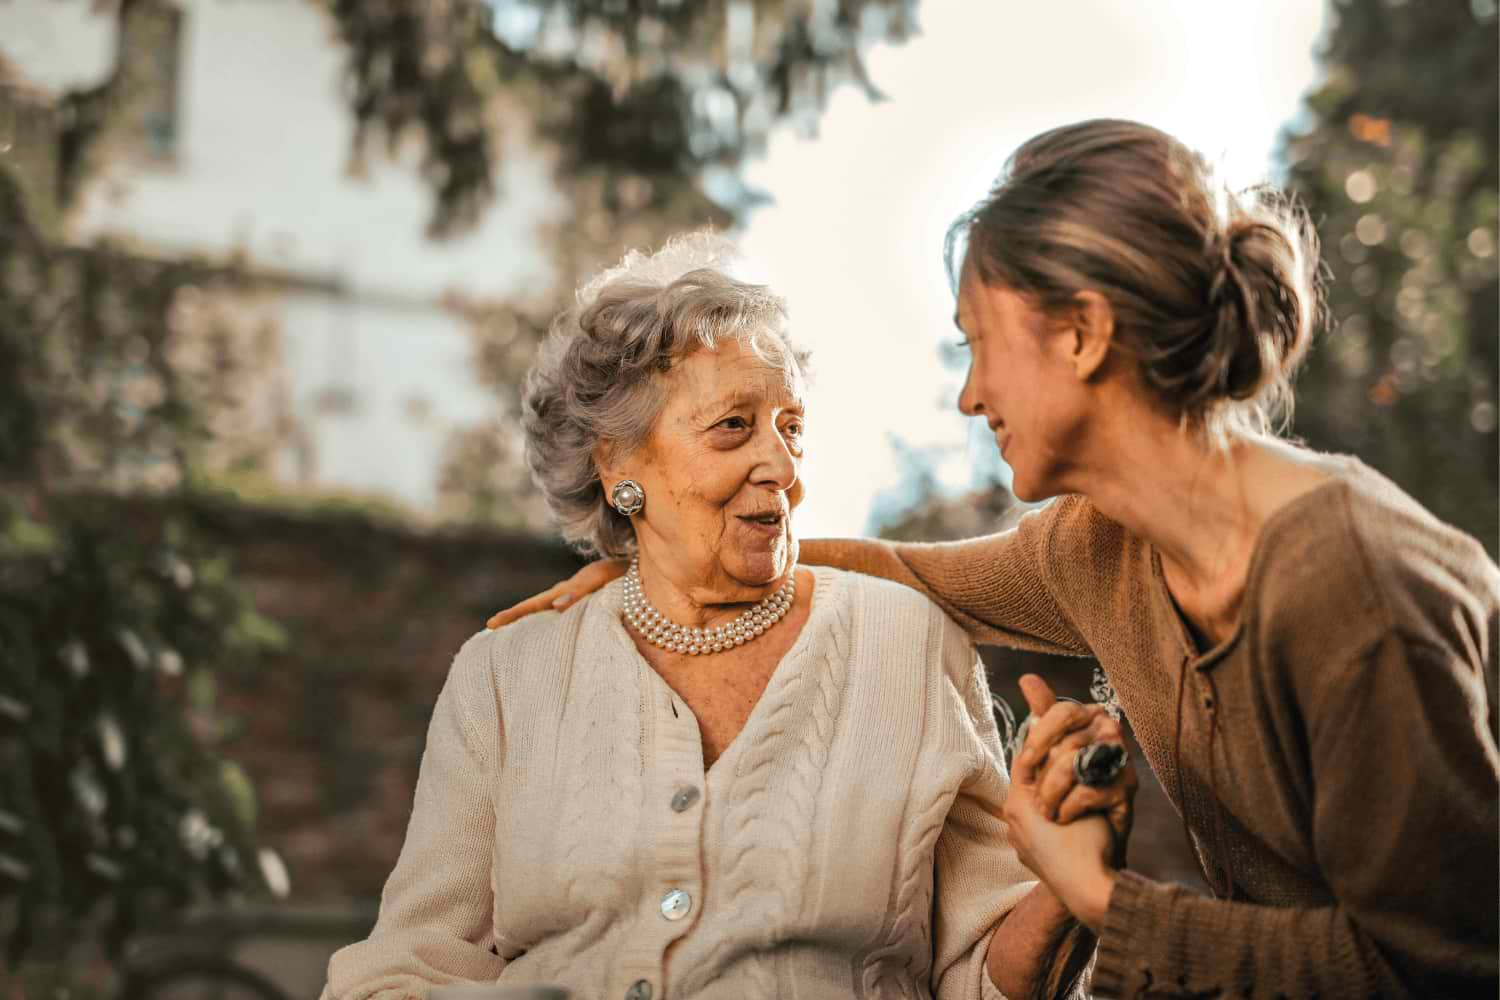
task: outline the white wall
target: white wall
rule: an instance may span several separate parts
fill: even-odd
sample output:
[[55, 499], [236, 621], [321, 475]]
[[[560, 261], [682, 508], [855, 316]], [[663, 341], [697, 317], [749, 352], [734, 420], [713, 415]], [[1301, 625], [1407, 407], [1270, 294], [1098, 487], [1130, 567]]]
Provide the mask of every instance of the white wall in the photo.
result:
[[[421, 510], [435, 503], [437, 463], [447, 436], [456, 426], [480, 424], [494, 408], [491, 395], [474, 381], [468, 368], [473, 348], [466, 327], [449, 312], [431, 308], [373, 307], [355, 300], [310, 294], [287, 295], [280, 307], [282, 329], [294, 332], [282, 341], [288, 385], [294, 410], [312, 431], [312, 454], [305, 459], [289, 448], [274, 471], [288, 485], [300, 481], [306, 459], [315, 485], [392, 495]], [[359, 403], [352, 414], [318, 414], [317, 399], [328, 389], [353, 388]], [[426, 411], [422, 419], [413, 419], [413, 410]]]
[[[447, 290], [483, 297], [505, 297], [549, 288], [553, 277], [537, 230], [566, 211], [543, 156], [514, 131], [500, 151], [499, 196], [475, 233], [441, 244], [425, 238], [432, 197], [410, 162], [393, 165], [377, 150], [362, 181], [348, 176], [353, 123], [339, 89], [344, 55], [329, 18], [310, 0], [185, 0], [176, 156], [162, 165], [115, 158], [85, 192], [73, 220], [72, 237], [83, 243], [105, 235], [123, 236], [158, 252], [246, 253], [253, 264], [337, 281], [353, 290], [430, 303]], [[386, 308], [302, 297], [289, 298], [281, 311], [285, 355], [297, 416], [312, 433], [317, 485], [387, 492], [419, 506], [432, 500], [442, 428], [483, 418], [489, 398], [467, 373], [468, 344], [462, 325], [437, 308]], [[91, 0], [0, 0], [0, 50], [33, 83], [54, 89], [92, 84], [109, 72], [115, 50], [112, 18], [90, 13]], [[331, 359], [342, 355], [355, 359], [341, 375], [363, 399], [357, 414], [320, 417], [310, 401], [330, 376]], [[419, 426], [402, 416], [413, 395], [428, 400], [432, 416]]]
[[95, 15], [92, 4], [86, 0], [0, 0], [0, 52], [7, 61], [19, 67], [30, 84], [55, 92], [99, 83], [113, 66], [114, 34], [112, 17]]

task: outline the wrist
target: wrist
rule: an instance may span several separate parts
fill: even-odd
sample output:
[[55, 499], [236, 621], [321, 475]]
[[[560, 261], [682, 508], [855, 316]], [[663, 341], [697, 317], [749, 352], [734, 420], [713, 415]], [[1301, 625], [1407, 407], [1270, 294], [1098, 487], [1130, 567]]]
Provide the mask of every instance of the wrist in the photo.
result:
[[1074, 920], [1072, 912], [1063, 898], [1054, 889], [1047, 881], [1038, 881], [1032, 893], [1039, 913], [1053, 919], [1062, 920]]
[[1117, 878], [1116, 871], [1102, 868], [1084, 880], [1077, 888], [1071, 909], [1075, 917], [1097, 936], [1101, 934]]

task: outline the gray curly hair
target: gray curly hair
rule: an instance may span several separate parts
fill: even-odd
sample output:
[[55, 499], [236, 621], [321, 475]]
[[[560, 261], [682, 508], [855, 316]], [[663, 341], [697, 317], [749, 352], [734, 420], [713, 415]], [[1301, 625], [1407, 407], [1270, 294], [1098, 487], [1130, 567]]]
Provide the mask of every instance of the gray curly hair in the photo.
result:
[[522, 388], [522, 421], [530, 472], [558, 522], [564, 539], [585, 554], [619, 557], [636, 550], [631, 522], [608, 504], [594, 456], [601, 445], [607, 455], [627, 454], [645, 442], [668, 396], [666, 376], [680, 359], [699, 349], [714, 350], [721, 340], [740, 340], [765, 361], [795, 375], [804, 374], [808, 355], [787, 336], [785, 302], [766, 287], [742, 282], [728, 272], [737, 254], [729, 241], [704, 231], [675, 238], [653, 254], [635, 251], [579, 289], [576, 304], [557, 317]]

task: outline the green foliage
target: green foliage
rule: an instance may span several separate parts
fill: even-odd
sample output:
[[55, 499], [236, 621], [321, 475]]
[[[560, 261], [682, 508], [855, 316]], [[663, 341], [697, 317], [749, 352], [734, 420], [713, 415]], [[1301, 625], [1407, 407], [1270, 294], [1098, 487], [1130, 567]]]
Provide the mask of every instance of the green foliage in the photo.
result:
[[[356, 123], [355, 166], [381, 146], [394, 156], [411, 145], [420, 150], [421, 172], [435, 195], [430, 234], [447, 237], [473, 225], [495, 196], [495, 166], [508, 131], [523, 131], [555, 153], [555, 183], [570, 207], [564, 221], [540, 235], [556, 266], [552, 293], [521, 301], [452, 301], [450, 305], [475, 331], [478, 377], [494, 390], [499, 410], [491, 419], [455, 431], [444, 450], [440, 487], [442, 517], [501, 526], [543, 528], [549, 521], [520, 458], [517, 388], [547, 326], [578, 282], [632, 247], [659, 245], [671, 233], [707, 225], [723, 228], [757, 197], [736, 183], [733, 169], [763, 146], [768, 131], [780, 121], [811, 127], [833, 87], [847, 81], [878, 97], [860, 62], [862, 49], [879, 40], [901, 41], [914, 30], [915, 0], [841, 0], [826, 4], [785, 4], [777, 0], [461, 0], [439, 5], [419, 0], [326, 0], [347, 52], [348, 95]], [[712, 170], [720, 181], [715, 195], [727, 208], [705, 195], [704, 178]]]
[[423, 173], [437, 197], [432, 229], [439, 235], [468, 227], [492, 198], [497, 141], [507, 125], [503, 98], [522, 101], [560, 152], [563, 171], [582, 176], [601, 169], [693, 184], [706, 166], [733, 167], [762, 146], [769, 128], [790, 116], [809, 126], [834, 86], [848, 80], [877, 95], [862, 66], [861, 49], [878, 40], [901, 41], [914, 30], [915, 0], [841, 0], [827, 4], [789, 4], [776, 0], [459, 0], [440, 5], [418, 0], [329, 0], [329, 7], [349, 52], [349, 90], [361, 148], [381, 136], [393, 150], [410, 135], [423, 139]]
[[1326, 81], [1306, 98], [1309, 122], [1288, 135], [1284, 144], [1292, 184], [1307, 202], [1319, 230], [1329, 271], [1329, 328], [1299, 381], [1295, 430], [1313, 446], [1357, 454], [1408, 490], [1437, 516], [1477, 536], [1494, 556], [1500, 548], [1500, 440], [1497, 436], [1496, 375], [1500, 360], [1500, 300], [1497, 294], [1497, 189], [1500, 179], [1500, 41], [1493, 5], [1390, 3], [1379, 0], [1354, 0], [1336, 5], [1324, 53]]
[[[1500, 439], [1497, 435], [1496, 375], [1500, 365], [1500, 235], [1497, 231], [1500, 179], [1500, 50], [1494, 5], [1347, 0], [1333, 5], [1323, 58], [1325, 80], [1305, 98], [1305, 113], [1282, 140], [1289, 184], [1307, 205], [1319, 231], [1328, 275], [1328, 328], [1320, 333], [1298, 382], [1294, 432], [1314, 447], [1357, 455], [1398, 483], [1438, 517], [1476, 536], [1494, 557], [1500, 550]], [[953, 537], [971, 531], [960, 505], [1004, 507], [993, 488], [956, 504], [918, 488], [905, 521], [887, 514], [882, 529], [898, 537]]]
[[121, 516], [115, 493], [173, 490], [209, 439], [213, 415], [233, 366], [192, 366], [177, 348], [214, 341], [213, 329], [191, 322], [184, 302], [234, 280], [233, 272], [192, 261], [161, 262], [107, 247], [84, 251], [56, 246], [36, 229], [15, 177], [0, 168], [0, 617], [0, 924], [9, 961], [39, 947], [55, 960], [100, 924], [115, 947], [143, 916], [199, 897], [264, 886], [254, 832], [254, 793], [244, 773], [215, 750], [225, 725], [214, 706], [215, 672], [247, 665], [278, 639], [275, 626], [257, 616], [221, 558], [178, 523], [148, 530]]
[[215, 706], [215, 672], [245, 667], [279, 635], [274, 626], [259, 617], [218, 559], [171, 522], [154, 538], [115, 522], [117, 511], [105, 500], [53, 505], [45, 524], [11, 506], [0, 537], [0, 731], [0, 889], [15, 900], [8, 950], [13, 960], [32, 945], [67, 941], [98, 919], [116, 944], [146, 915], [209, 894], [262, 885], [254, 839], [254, 792], [244, 772], [214, 751], [227, 726]]

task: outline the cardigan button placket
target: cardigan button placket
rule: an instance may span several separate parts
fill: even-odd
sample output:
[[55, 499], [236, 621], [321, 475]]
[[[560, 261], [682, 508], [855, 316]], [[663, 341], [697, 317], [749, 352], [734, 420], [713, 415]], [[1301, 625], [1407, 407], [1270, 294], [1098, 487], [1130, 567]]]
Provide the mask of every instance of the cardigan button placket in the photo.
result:
[[661, 898], [660, 910], [664, 918], [670, 921], [679, 921], [688, 915], [692, 906], [692, 898], [689, 893], [681, 889], [671, 889]]
[[696, 786], [684, 786], [677, 791], [672, 798], [670, 804], [673, 811], [681, 813], [687, 810], [698, 800], [700, 793]]

